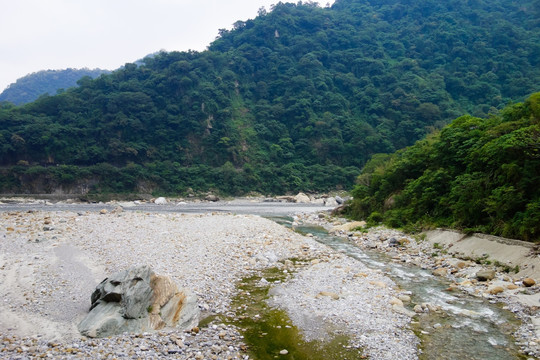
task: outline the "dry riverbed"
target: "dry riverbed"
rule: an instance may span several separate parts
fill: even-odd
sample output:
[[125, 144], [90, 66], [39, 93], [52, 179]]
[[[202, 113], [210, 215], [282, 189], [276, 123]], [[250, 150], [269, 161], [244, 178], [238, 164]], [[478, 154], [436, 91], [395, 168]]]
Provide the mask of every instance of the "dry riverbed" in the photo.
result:
[[[286, 310], [293, 322], [309, 337], [320, 333], [310, 332], [316, 325], [322, 329], [337, 328], [351, 339], [345, 346], [356, 348], [371, 359], [416, 359], [418, 341], [409, 327], [410, 317], [395, 306], [399, 294], [393, 282], [378, 271], [368, 269], [361, 262], [346, 257], [315, 241], [258, 216], [209, 213], [202, 215], [163, 213], [126, 212], [120, 210], [104, 212], [68, 212], [24, 211], [0, 213], [0, 358], [50, 357], [55, 358], [141, 358], [172, 357], [184, 359], [250, 359], [249, 351], [239, 329], [220, 320], [188, 332], [166, 329], [153, 333], [121, 335], [103, 339], [90, 339], [79, 336], [76, 326], [87, 313], [90, 303], [90, 295], [97, 284], [109, 274], [137, 265], [148, 264], [158, 273], [171, 276], [179, 286], [189, 288], [197, 294], [202, 314], [228, 316], [232, 299], [238, 292], [237, 284], [241, 279], [269, 268], [281, 269], [289, 274], [287, 279], [270, 291], [272, 303]], [[302, 265], [291, 269], [289, 259], [301, 260]]]

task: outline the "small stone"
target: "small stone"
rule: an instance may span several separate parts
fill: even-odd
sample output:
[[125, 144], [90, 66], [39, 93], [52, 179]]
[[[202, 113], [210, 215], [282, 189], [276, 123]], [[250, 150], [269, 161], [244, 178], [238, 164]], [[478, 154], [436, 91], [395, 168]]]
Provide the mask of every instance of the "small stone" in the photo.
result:
[[415, 305], [413, 309], [414, 312], [417, 313], [423, 313], [424, 311], [421, 305], [417, 304], [419, 305]]
[[380, 288], [386, 288], [386, 284], [384, 282], [378, 281], [370, 281], [369, 283], [372, 285], [374, 285]]
[[500, 286], [496, 286], [494, 287], [493, 287], [488, 290], [489, 294], [494, 295], [496, 295], [500, 293], [504, 292], [504, 288], [503, 288]]
[[507, 289], [510, 290], [514, 290], [519, 288], [520, 287], [514, 284], [509, 284], [508, 286], [507, 284]]
[[404, 303], [407, 303], [411, 301], [411, 297], [407, 295], [401, 294], [403, 295], [399, 295], [398, 298], [400, 300]]
[[333, 300], [337, 300], [339, 299], [339, 295], [335, 293], [325, 291], [321, 291], [316, 297], [318, 298], [323, 297], [329, 297], [333, 299]]
[[281, 356], [282, 355], [287, 355], [289, 353], [288, 350], [284, 349], [279, 352]]
[[531, 287], [535, 285], [536, 283], [534, 279], [530, 278], [525, 278], [522, 283], [526, 287]]
[[103, 215], [108, 213], [108, 210], [104, 209], [102, 209], [101, 211], [100, 209], [100, 214], [102, 214]]
[[434, 270], [433, 270], [432, 274], [436, 276], [446, 276], [448, 274], [448, 270], [445, 268], [440, 267], [442, 268], [438, 268]]
[[390, 305], [395, 305], [403, 307], [403, 303], [400, 299], [393, 297], [390, 301]]

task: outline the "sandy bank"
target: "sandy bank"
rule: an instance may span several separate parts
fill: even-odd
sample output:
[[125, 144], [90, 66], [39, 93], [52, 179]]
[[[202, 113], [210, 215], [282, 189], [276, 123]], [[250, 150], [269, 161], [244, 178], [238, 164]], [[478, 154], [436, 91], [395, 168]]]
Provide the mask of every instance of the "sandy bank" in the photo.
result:
[[448, 253], [461, 257], [468, 257], [472, 259], [481, 258], [486, 258], [493, 262], [497, 261], [512, 268], [518, 265], [519, 271], [514, 277], [530, 277], [540, 282], [540, 259], [539, 255], [535, 250], [535, 244], [527, 242], [499, 237], [482, 234], [465, 235], [456, 231], [438, 229], [426, 232], [426, 239], [432, 244], [439, 244], [447, 248]]

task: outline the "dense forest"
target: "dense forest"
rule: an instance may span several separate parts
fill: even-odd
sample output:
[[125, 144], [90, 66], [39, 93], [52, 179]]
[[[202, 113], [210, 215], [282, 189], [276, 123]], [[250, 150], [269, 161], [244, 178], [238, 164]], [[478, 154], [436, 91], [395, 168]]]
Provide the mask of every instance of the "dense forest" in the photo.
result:
[[75, 69], [69, 68], [62, 70], [44, 70], [29, 74], [19, 79], [14, 83], [10, 84], [0, 95], [0, 102], [7, 101], [17, 105], [21, 105], [35, 101], [41, 96], [46, 94], [50, 95], [54, 95], [67, 89], [72, 87], [77, 86], [77, 81], [83, 77], [88, 76], [94, 79], [102, 74], [111, 73], [107, 70], [97, 69]]
[[384, 154], [374, 156], [364, 168], [353, 191], [354, 200], [348, 209], [353, 216], [368, 219], [373, 224], [381, 221], [394, 227], [422, 228], [432, 226], [455, 227], [472, 231], [488, 233], [532, 241], [540, 238], [540, 93], [536, 93], [524, 102], [508, 106], [497, 115], [481, 119], [469, 115], [458, 118], [439, 132], [419, 141], [414, 145], [390, 155]]
[[389, 153], [409, 145], [466, 112], [480, 118], [496, 113], [510, 101], [520, 101], [537, 90], [540, 82], [540, 1], [484, 0], [413, 1], [405, 0], [337, 0], [331, 7], [321, 8], [312, 3], [278, 4], [268, 10], [261, 8], [256, 19], [236, 22], [231, 30], [220, 29], [218, 38], [203, 52], [162, 52], [93, 80], [87, 77], [78, 81], [79, 86], [54, 96], [43, 96], [33, 103], [18, 107], [4, 102], [0, 109], [0, 192], [32, 191], [27, 186], [34, 179], [47, 179], [53, 188], [59, 184], [66, 187], [86, 179], [95, 192], [126, 192], [145, 191], [183, 193], [189, 188], [198, 191], [212, 189], [231, 194], [251, 192], [275, 193], [351, 188], [361, 168], [373, 153]]

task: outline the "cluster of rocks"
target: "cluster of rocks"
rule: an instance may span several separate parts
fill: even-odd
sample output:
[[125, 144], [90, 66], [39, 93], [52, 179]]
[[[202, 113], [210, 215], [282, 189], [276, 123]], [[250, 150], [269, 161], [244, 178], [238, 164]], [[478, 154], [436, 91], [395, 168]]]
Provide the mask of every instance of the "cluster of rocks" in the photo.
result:
[[274, 198], [264, 200], [268, 202], [271, 201], [275, 201], [295, 203], [312, 204], [317, 205], [321, 205], [329, 207], [336, 207], [343, 204], [347, 200], [338, 195], [334, 196], [324, 195], [309, 195], [301, 192], [294, 196], [278, 196]]
[[294, 324], [300, 328], [308, 341], [328, 338], [328, 328], [336, 329], [350, 338], [348, 346], [360, 350], [364, 356], [374, 359], [417, 359], [418, 339], [409, 327], [411, 315], [407, 313], [398, 297], [405, 299], [406, 295], [397, 291], [395, 283], [379, 271], [370, 269], [361, 262], [345, 255], [334, 254], [322, 261], [316, 261], [310, 266], [299, 269], [292, 279], [270, 289], [270, 304], [286, 310]]
[[[320, 216], [309, 215], [297, 220], [312, 223], [316, 223], [328, 229], [332, 234], [346, 238], [353, 242], [362, 249], [374, 250], [387, 254], [394, 262], [411, 264], [427, 270], [431, 270], [433, 275], [444, 277], [452, 282], [446, 291], [463, 291], [473, 296], [483, 298], [495, 302], [502, 302], [506, 304], [505, 308], [511, 311], [522, 320], [523, 324], [514, 336], [521, 347], [523, 354], [531, 356], [540, 356], [540, 334], [538, 330], [540, 321], [537, 317], [537, 311], [540, 307], [540, 288], [533, 278], [522, 276], [518, 276], [502, 265], [488, 260], [486, 256], [477, 259], [461, 258], [450, 254], [445, 246], [425, 240], [421, 237], [410, 236], [398, 231], [381, 227], [365, 229], [366, 222], [350, 222], [344, 219], [334, 219], [322, 214]], [[419, 304], [414, 307], [415, 313], [421, 313], [441, 310], [429, 304]], [[524, 298], [529, 303], [524, 305]]]
[[195, 328], [191, 331], [165, 330], [132, 334], [125, 334], [104, 338], [94, 338], [82, 337], [69, 341], [47, 340], [40, 336], [22, 337], [10, 334], [5, 334], [0, 337], [0, 358], [19, 359], [35, 358], [74, 359], [142, 358], [153, 359], [157, 358], [178, 359], [225, 359], [244, 360], [250, 358], [247, 352], [247, 347], [243, 341], [243, 337], [234, 326], [217, 323], [204, 328]]

